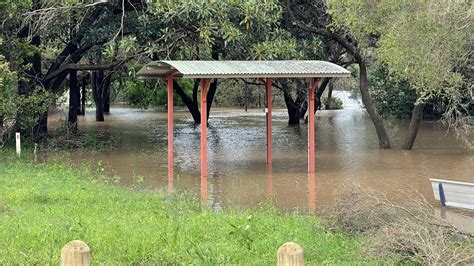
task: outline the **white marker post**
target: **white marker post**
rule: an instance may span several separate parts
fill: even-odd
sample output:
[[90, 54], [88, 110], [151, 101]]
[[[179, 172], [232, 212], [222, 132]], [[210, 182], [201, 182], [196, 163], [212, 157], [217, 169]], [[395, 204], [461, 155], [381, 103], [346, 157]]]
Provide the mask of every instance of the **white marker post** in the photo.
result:
[[16, 152], [17, 156], [20, 156], [21, 154], [21, 142], [20, 133], [18, 132], [16, 132]]
[[36, 164], [37, 160], [37, 149], [38, 145], [36, 142], [34, 145], [34, 161]]

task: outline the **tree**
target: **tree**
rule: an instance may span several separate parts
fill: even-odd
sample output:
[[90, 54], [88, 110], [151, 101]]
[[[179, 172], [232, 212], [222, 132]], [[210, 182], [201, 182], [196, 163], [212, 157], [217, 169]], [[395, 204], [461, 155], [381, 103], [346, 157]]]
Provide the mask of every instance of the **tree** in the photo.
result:
[[[169, 49], [164, 57], [160, 54], [153, 55], [152, 59], [179, 59], [194, 60], [248, 59], [252, 57], [251, 52], [256, 43], [263, 39], [267, 40], [269, 36], [264, 33], [274, 34], [274, 29], [278, 27], [280, 18], [281, 8], [277, 3], [270, 1], [256, 2], [246, 1], [242, 2], [236, 1], [212, 1], [204, 5], [191, 0], [186, 1], [172, 2], [161, 4], [148, 5], [148, 12], [152, 15], [149, 23], [160, 25], [163, 36], [168, 40], [172, 39], [177, 40], [176, 45]], [[200, 124], [200, 115], [198, 99], [199, 81], [195, 81], [193, 88], [192, 95], [188, 95], [178, 82], [174, 82], [174, 88], [192, 115], [195, 124]], [[219, 82], [215, 80], [210, 86], [207, 97], [207, 103], [208, 117]]]
[[[41, 70], [41, 50], [40, 52], [41, 39], [39, 35], [32, 33], [31, 28], [19, 23], [17, 19], [19, 13], [33, 8], [37, 8], [40, 2], [36, 1], [26, 1], [4, 2], [0, 3], [0, 18], [2, 18], [2, 31], [0, 31], [0, 147], [5, 143], [15, 130], [25, 133], [24, 136], [33, 135], [40, 129], [37, 125], [37, 121], [52, 102], [51, 94], [45, 91], [38, 81]], [[11, 49], [14, 44], [16, 49]]]
[[333, 13], [323, 1], [299, 0], [294, 1], [289, 1], [286, 6], [287, 11], [293, 22], [300, 28], [308, 32], [313, 33], [327, 40], [331, 40], [343, 47], [352, 58], [359, 65], [359, 70], [360, 90], [363, 103], [374, 125], [379, 141], [379, 147], [385, 149], [391, 148], [390, 141], [386, 132], [382, 118], [372, 100], [369, 94], [368, 88], [367, 69], [369, 51], [366, 47], [361, 45], [358, 37], [353, 34], [350, 28], [342, 26], [342, 20], [333, 20]]
[[376, 57], [386, 63], [391, 73], [407, 80], [416, 93], [417, 98], [411, 117], [410, 126], [402, 148], [407, 149], [412, 149], [422, 118], [424, 105], [432, 98], [444, 98], [449, 103], [444, 108], [443, 121], [465, 135], [469, 130], [467, 105], [464, 99], [466, 88], [465, 84], [467, 77], [461, 71], [472, 56], [472, 33], [471, 29], [472, 23], [472, 3], [461, 1], [442, 2], [434, 0], [395, 1], [387, 0], [371, 1], [343, 0], [329, 0], [329, 8], [336, 25], [348, 28], [368, 47], [372, 45]]
[[[0, 147], [3, 147], [4, 144], [13, 127], [16, 116], [16, 108], [15, 104], [16, 100], [14, 97], [17, 93], [14, 93], [15, 88], [14, 83], [14, 73], [10, 69], [9, 64], [6, 62], [4, 57], [0, 54]], [[0, 44], [2, 44], [2, 39], [0, 39]]]
[[[7, 40], [4, 51], [13, 51], [7, 54], [7, 60], [17, 68], [19, 94], [30, 94], [37, 89], [42, 89], [53, 95], [59, 95], [63, 93], [62, 83], [70, 73], [80, 70], [111, 70], [122, 65], [128, 60], [145, 53], [145, 48], [149, 54], [155, 52], [155, 46], [147, 45], [128, 49], [135, 38], [126, 38], [130, 35], [140, 36], [142, 31], [137, 29], [144, 26], [137, 17], [143, 15], [144, 4], [139, 1], [122, 1], [122, 4], [97, 2], [92, 4], [84, 4], [80, 1], [55, 2], [34, 0], [36, 1], [18, 1], [2, 4], [2, 36]], [[93, 56], [89, 56], [90, 52], [101, 46], [125, 48], [113, 56], [111, 61], [98, 64], [87, 64]], [[41, 117], [37, 126], [39, 135], [45, 134], [47, 130], [47, 111]], [[77, 118], [75, 105], [69, 115], [71, 125]], [[149, 43], [155, 39], [147, 39]], [[71, 83], [74, 91], [74, 82]], [[77, 100], [72, 103], [77, 105]], [[77, 96], [77, 92], [71, 95]]]

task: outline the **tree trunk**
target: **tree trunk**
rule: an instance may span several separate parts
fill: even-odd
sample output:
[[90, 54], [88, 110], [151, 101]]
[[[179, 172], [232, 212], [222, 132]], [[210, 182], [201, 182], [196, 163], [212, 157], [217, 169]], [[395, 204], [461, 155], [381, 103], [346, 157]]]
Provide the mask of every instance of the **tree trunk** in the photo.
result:
[[87, 79], [87, 75], [82, 78], [81, 87], [81, 106], [80, 115], [85, 115], [86, 103], [86, 93]]
[[213, 79], [215, 80], [210, 84], [207, 96], [207, 121], [209, 118], [210, 112], [210, 108], [211, 109], [215, 94], [216, 94], [218, 82], [217, 79]]
[[374, 125], [379, 141], [379, 147], [383, 149], [390, 149], [391, 147], [390, 141], [386, 132], [383, 122], [382, 118], [378, 112], [369, 94], [368, 87], [367, 72], [365, 62], [359, 60], [360, 76], [360, 89], [363, 103]]
[[[173, 84], [174, 90], [180, 97], [190, 112], [196, 125], [200, 124], [200, 112], [197, 104], [197, 90], [199, 86], [199, 81], [196, 80], [194, 84], [193, 92], [193, 98], [196, 98], [195, 100], [191, 99], [185, 92], [178, 83], [174, 80], [173, 79]], [[196, 92], [195, 94], [194, 92], [195, 90]]]
[[304, 83], [298, 83], [296, 86], [296, 99], [293, 99], [291, 93], [292, 89], [291, 85], [287, 79], [281, 79], [276, 82], [274, 86], [282, 90], [289, 118], [288, 121], [288, 125], [292, 126], [293, 125], [299, 125], [303, 115], [301, 112], [306, 110], [307, 108], [305, 105], [307, 101], [307, 91], [305, 87]]
[[93, 71], [92, 74], [91, 78], [92, 88], [96, 110], [96, 121], [101, 122], [105, 120], [104, 117], [104, 104], [102, 94], [103, 72], [104, 71]]
[[411, 150], [414, 144], [423, 116], [423, 114], [424, 104], [419, 104], [414, 106], [407, 136], [406, 136], [403, 144], [402, 147], [403, 150]]
[[332, 98], [333, 86], [333, 82], [331, 82], [329, 83], [328, 92], [327, 100], [328, 100], [326, 103], [325, 108], [327, 111], [329, 108], [329, 98], [330, 99]]
[[41, 114], [40, 115], [39, 121], [37, 125], [34, 128], [34, 140], [37, 141], [39, 140], [47, 134], [48, 130], [47, 124], [48, 122], [48, 111], [46, 111]]
[[246, 82], [244, 85], [244, 100], [245, 112], [249, 111], [248, 110], [249, 93], [249, 90], [248, 85]]
[[[210, 110], [212, 106], [215, 95], [217, 90], [218, 84], [218, 80], [216, 79], [213, 80], [215, 81], [211, 83], [209, 87], [209, 89], [207, 93], [207, 121], [208, 121], [210, 113]], [[219, 50], [218, 46], [214, 45], [212, 46], [211, 57], [212, 59], [217, 61], [218, 59], [219, 61]]]
[[99, 122], [103, 122], [105, 121], [104, 112], [103, 103], [102, 103], [98, 105], [96, 105], [96, 121]]
[[109, 84], [105, 87], [104, 88], [105, 99], [104, 100], [104, 111], [106, 114], [110, 114], [110, 81]]
[[261, 95], [260, 90], [257, 90], [258, 98], [258, 108], [261, 108], [262, 107], [261, 102]]
[[354, 45], [353, 39], [348, 39], [346, 35], [343, 31], [333, 32], [329, 25], [330, 24], [319, 25], [319, 27], [303, 23], [295, 19], [295, 11], [291, 6], [291, 1], [288, 1], [287, 9], [289, 14], [298, 27], [306, 31], [314, 33], [320, 36], [329, 38], [338, 43], [350, 53], [358, 64], [360, 69], [360, 89], [364, 105], [374, 125], [379, 141], [379, 147], [385, 149], [390, 149], [391, 147], [389, 139], [384, 126], [382, 118], [378, 112], [369, 94], [366, 65], [365, 59], [359, 50], [356, 43]]
[[[37, 83], [41, 75], [41, 55], [38, 51], [32, 55], [25, 55], [23, 59], [23, 63], [20, 65], [24, 68], [24, 72], [20, 71], [19, 75], [20, 77], [18, 81], [18, 91], [20, 95], [27, 95], [33, 92]], [[31, 46], [39, 47], [41, 44], [41, 39], [39, 35], [34, 35], [31, 40], [30, 43]], [[25, 26], [18, 34], [18, 38], [23, 39], [27, 38], [29, 33], [29, 28]]]
[[317, 110], [321, 108], [321, 98], [325, 90], [328, 86], [329, 83], [330, 85], [330, 78], [323, 78], [321, 82], [316, 91], [315, 96], [316, 100], [315, 101], [315, 107], [314, 111], [316, 112]]
[[[27, 94], [35, 90], [37, 84], [37, 80], [39, 80], [41, 76], [41, 53], [37, 52], [27, 61], [31, 62], [32, 68], [26, 72], [30, 77], [28, 88], [26, 90]], [[34, 137], [35, 141], [37, 141], [47, 134], [48, 130], [47, 124], [48, 122], [48, 110], [47, 110], [41, 114], [39, 120], [37, 124], [33, 129], [34, 133]], [[39, 35], [37, 35], [32, 37], [31, 45], [38, 47], [41, 45], [41, 39]], [[35, 1], [36, 5], [40, 1]]]
[[[195, 80], [193, 90], [193, 94], [191, 99], [176, 81], [173, 81], [174, 90], [180, 97], [190, 112], [193, 118], [195, 125], [199, 125], [201, 123], [199, 106], [198, 103], [198, 93], [200, 82], [200, 80]], [[209, 111], [211, 108], [217, 88], [217, 80], [210, 84], [208, 93], [207, 98], [207, 106], [208, 114], [207, 118], [209, 118]]]
[[285, 90], [283, 91], [284, 97], [284, 98], [288, 113], [289, 117], [288, 125], [292, 126], [295, 125], [299, 125], [301, 116], [300, 114], [300, 110], [299, 106], [296, 105], [289, 91]]
[[[36, 80], [38, 80], [41, 75], [41, 54], [42, 53], [38, 52], [33, 55], [32, 70], [34, 74], [34, 81], [32, 86], [32, 90], [34, 90], [37, 84]], [[39, 139], [46, 135], [48, 131], [47, 122], [48, 124], [48, 110], [45, 111], [45, 112], [41, 114], [39, 122], [37, 128], [36, 133], [37, 131], [37, 136], [35, 136], [35, 139]], [[39, 35], [35, 36], [34, 36], [32, 40], [32, 44], [38, 47], [41, 45], [41, 39]]]
[[[36, 88], [41, 77], [41, 52], [36, 52], [32, 55], [25, 55], [23, 58], [23, 62], [21, 65], [24, 69], [24, 71], [19, 70], [18, 79], [18, 91], [19, 95], [30, 95]], [[47, 133], [47, 111], [39, 116], [40, 118], [37, 123], [33, 126], [31, 134], [33, 134], [33, 139], [38, 140]], [[24, 27], [18, 32], [17, 37], [20, 39], [24, 39], [28, 37], [30, 30], [28, 26]], [[32, 46], [39, 47], [41, 44], [41, 39], [40, 35], [36, 35], [31, 38], [30, 45]], [[21, 111], [17, 116], [17, 127], [19, 127], [21, 131], [26, 133], [24, 128], [20, 127], [21, 123], [22, 116]], [[38, 0], [33, 2], [34, 8], [39, 4]]]
[[195, 106], [194, 107], [194, 108], [199, 109], [198, 106], [198, 96], [200, 81], [200, 79], [195, 79], [194, 81], [192, 97], [192, 101]]
[[78, 84], [77, 75], [77, 70], [71, 70], [69, 74], [69, 106], [68, 123], [70, 127], [72, 127], [73, 132], [77, 132], [77, 117], [79, 113], [80, 109], [80, 92]]

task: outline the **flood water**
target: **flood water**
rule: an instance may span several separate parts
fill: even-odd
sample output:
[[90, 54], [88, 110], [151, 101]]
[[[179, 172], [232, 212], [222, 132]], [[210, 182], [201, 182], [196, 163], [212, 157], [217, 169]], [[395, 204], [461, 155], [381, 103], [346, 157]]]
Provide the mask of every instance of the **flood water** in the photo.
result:
[[[335, 92], [336, 96], [344, 98], [345, 110], [318, 111], [316, 115], [316, 174], [307, 176], [307, 125], [288, 127], [286, 109], [273, 110], [273, 164], [270, 169], [265, 163], [266, 149], [265, 115], [262, 110], [212, 109], [209, 121], [208, 144], [209, 174], [206, 181], [200, 179], [200, 127], [194, 128], [191, 116], [186, 110], [177, 108], [175, 112], [175, 162], [174, 179], [169, 183], [167, 165], [167, 114], [163, 109], [141, 110], [123, 107], [114, 107], [103, 123], [95, 122], [93, 109], [78, 121], [81, 131], [102, 131], [120, 139], [120, 145], [116, 150], [99, 153], [73, 153], [70, 158], [77, 163], [88, 161], [95, 163], [100, 162], [110, 174], [122, 177], [121, 182], [125, 185], [136, 184], [138, 179], [143, 186], [190, 191], [202, 195], [207, 204], [217, 210], [230, 206], [254, 207], [263, 202], [272, 201], [277, 208], [284, 210], [317, 210], [332, 205], [341, 186], [356, 183], [365, 188], [382, 192], [395, 201], [410, 201], [409, 195], [420, 194], [435, 206], [439, 204], [433, 197], [429, 178], [435, 178], [474, 182], [474, 152], [466, 148], [438, 122], [423, 121], [413, 151], [403, 151], [399, 148], [407, 130], [408, 121], [387, 120], [386, 125], [394, 148], [390, 150], [380, 150], [373, 126], [366, 112], [344, 92]], [[474, 226], [473, 213], [450, 211], [456, 217], [461, 216], [467, 219], [463, 222]], [[57, 113], [49, 120], [52, 129], [66, 118], [66, 114]]]

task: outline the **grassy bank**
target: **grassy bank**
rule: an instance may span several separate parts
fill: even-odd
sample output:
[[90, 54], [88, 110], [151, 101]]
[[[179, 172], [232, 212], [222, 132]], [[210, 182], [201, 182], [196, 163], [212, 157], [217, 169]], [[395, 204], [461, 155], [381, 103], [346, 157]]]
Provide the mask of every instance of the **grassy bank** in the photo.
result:
[[127, 264], [138, 263], [220, 264], [224, 263], [251, 264], [274, 264], [276, 260], [276, 250], [283, 243], [289, 241], [297, 242], [304, 248], [307, 264], [322, 263], [373, 262], [360, 253], [361, 239], [343, 234], [326, 231], [318, 220], [310, 216], [294, 214], [280, 214], [269, 206], [251, 210], [232, 210], [219, 213], [201, 208], [199, 201], [185, 195], [169, 194], [159, 191], [129, 189], [108, 184], [102, 176], [84, 169], [80, 171], [58, 163], [37, 165], [7, 160], [0, 163], [0, 264], [58, 264], [61, 247], [72, 239], [84, 240], [91, 248], [93, 263], [115, 264], [119, 262]]

